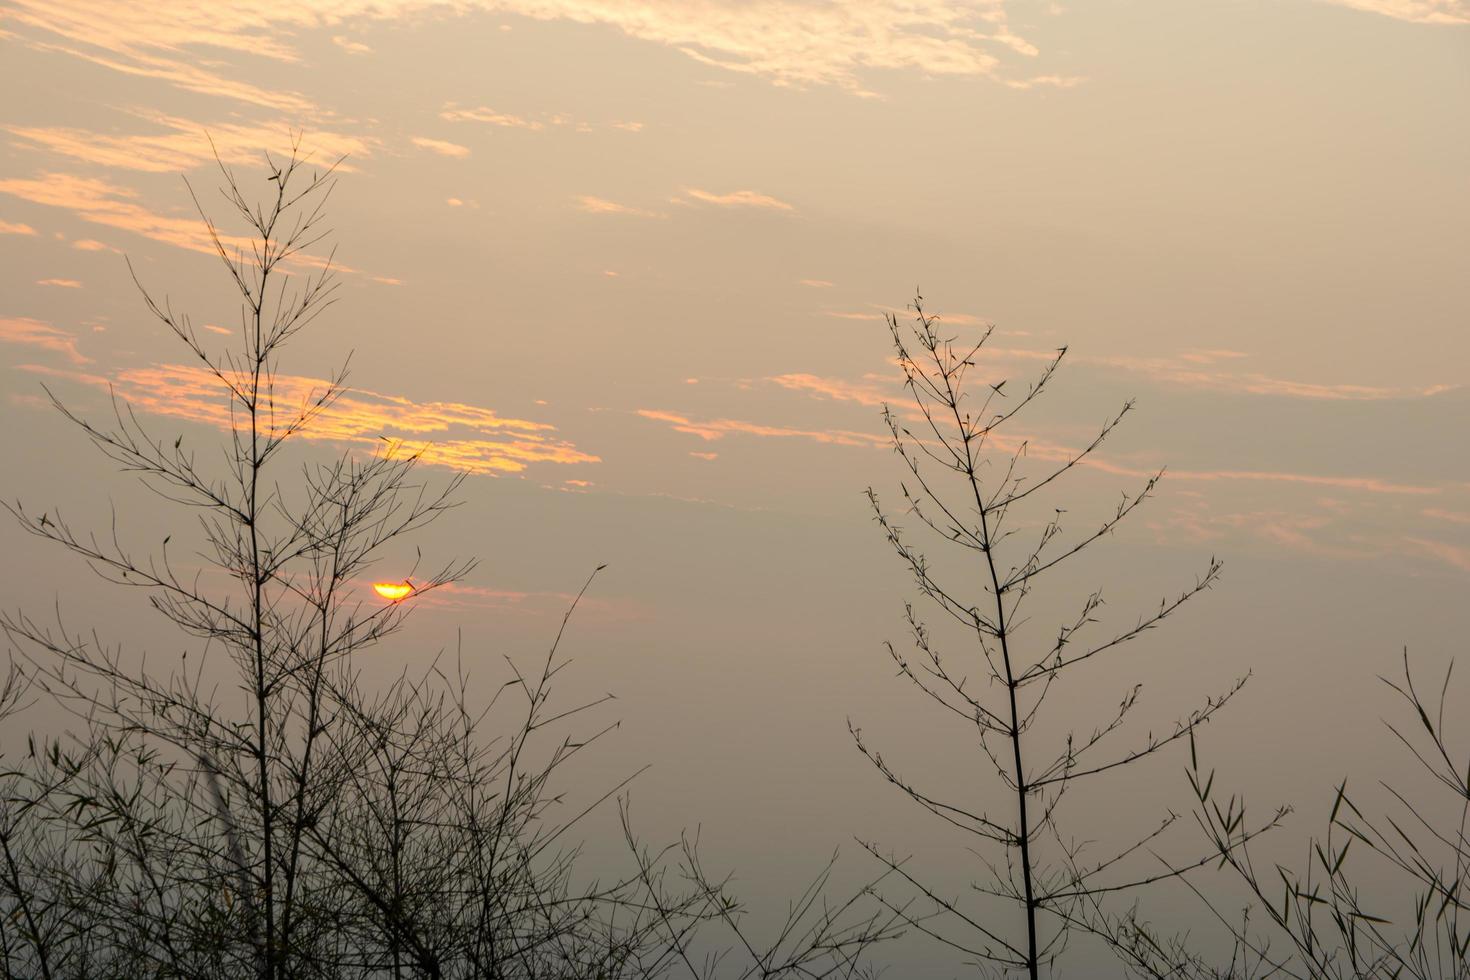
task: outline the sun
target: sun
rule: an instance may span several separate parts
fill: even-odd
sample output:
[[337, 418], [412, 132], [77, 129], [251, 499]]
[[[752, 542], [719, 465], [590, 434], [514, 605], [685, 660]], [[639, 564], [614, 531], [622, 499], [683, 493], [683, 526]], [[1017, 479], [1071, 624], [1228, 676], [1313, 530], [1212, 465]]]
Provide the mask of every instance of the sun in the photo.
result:
[[373, 589], [380, 597], [392, 601], [399, 601], [406, 597], [414, 591], [413, 586], [406, 582], [380, 582], [372, 584]]

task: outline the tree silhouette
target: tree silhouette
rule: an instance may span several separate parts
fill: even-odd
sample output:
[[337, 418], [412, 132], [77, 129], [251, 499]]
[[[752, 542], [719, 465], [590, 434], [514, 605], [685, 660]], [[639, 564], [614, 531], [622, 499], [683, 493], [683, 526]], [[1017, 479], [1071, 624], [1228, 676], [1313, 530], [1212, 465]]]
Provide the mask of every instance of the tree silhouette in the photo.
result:
[[[962, 343], [940, 330], [940, 318], [926, 312], [919, 296], [909, 328], [888, 316], [895, 356], [912, 404], [883, 412], [904, 471], [903, 509], [951, 558], [949, 565], [934, 565], [870, 487], [868, 495], [878, 523], [924, 597], [967, 649], [961, 656], [947, 652], [947, 637], [930, 626], [911, 602], [904, 605], [914, 653], [887, 646], [899, 672], [975, 740], [1006, 801], [978, 808], [957, 794], [973, 782], [968, 775], [947, 792], [924, 789], [889, 763], [850, 721], [855, 744], [883, 777], [934, 817], [1000, 856], [979, 853], [984, 873], [971, 885], [983, 906], [977, 909], [930, 886], [902, 860], [870, 842], [863, 846], [918, 893], [920, 910], [903, 913], [909, 925], [945, 946], [1001, 970], [1023, 970], [1033, 978], [1058, 959], [1070, 935], [1081, 929], [1117, 945], [1130, 920], [1106, 906], [1107, 899], [1183, 873], [1204, 862], [1195, 860], [1131, 872], [1130, 860], [1144, 853], [1179, 819], [1175, 813], [1105, 857], [1092, 857], [1062, 827], [1060, 806], [1070, 787], [1140, 763], [1174, 743], [1182, 744], [1241, 689], [1243, 677], [1162, 732], [1143, 732], [1130, 747], [1111, 748], [1126, 730], [1143, 686], [1127, 683], [1106, 721], [1089, 731], [1075, 732], [1070, 721], [1043, 710], [1055, 685], [1083, 664], [1096, 663], [1152, 630], [1217, 581], [1222, 564], [1213, 558], [1193, 584], [1112, 635], [1094, 636], [1104, 601], [1100, 588], [1085, 595], [1076, 614], [1046, 638], [1022, 630], [1027, 599], [1053, 572], [1106, 538], [1152, 494], [1162, 473], [1153, 477], [1078, 535], [1066, 533], [1064, 509], [1048, 498], [1063, 478], [1085, 464], [1133, 408], [1126, 403], [1084, 447], [1031, 467], [1028, 439], [1011, 435], [1017, 416], [1048, 389], [1067, 351], [1059, 349], [1023, 391], [1003, 380], [970, 384], [992, 331]], [[987, 900], [999, 900], [1017, 909], [1016, 929], [1008, 927]], [[1042, 732], [1048, 724], [1062, 748], [1048, 749]]]
[[336, 166], [316, 170], [295, 150], [287, 160], [267, 158], [269, 195], [258, 205], [222, 162], [223, 195], [250, 238], [230, 238], [198, 209], [241, 305], [238, 346], [216, 351], [170, 303], [142, 290], [148, 308], [189, 351], [229, 405], [222, 465], [178, 436], [156, 437], [130, 406], [114, 396], [111, 423], [99, 425], [52, 399], [103, 454], [190, 516], [145, 557], [125, 543], [119, 519], [102, 535], [78, 530], [59, 513], [5, 505], [25, 530], [75, 555], [108, 581], [145, 592], [153, 608], [192, 641], [182, 660], [164, 670], [93, 633], [15, 613], [0, 614], [12, 658], [0, 714], [36, 697], [71, 711], [78, 733], [37, 739], [0, 771], [0, 962], [7, 977], [128, 978], [654, 978], [688, 970], [698, 977], [864, 976], [866, 950], [894, 932], [892, 917], [862, 911], [861, 895], [828, 906], [822, 874], [768, 946], [748, 938], [724, 881], [707, 876], [691, 841], [649, 852], [623, 823], [630, 870], [612, 881], [580, 881], [574, 833], [585, 816], [623, 791], [629, 780], [613, 780], [585, 808], [569, 807], [553, 778], [615, 725], [585, 722], [608, 698], [562, 705], [551, 696], [566, 661], [559, 650], [579, 592], [545, 656], [484, 693], [462, 664], [439, 659], [379, 686], [364, 682], [360, 656], [398, 631], [416, 601], [471, 571], [471, 560], [410, 572], [413, 589], [401, 600], [364, 606], [359, 599], [375, 560], [453, 507], [461, 476], [431, 488], [418, 480], [419, 455], [394, 442], [290, 471], [286, 448], [330, 412], [344, 391], [346, 368], [309, 394], [287, 393], [277, 384], [281, 350], [331, 304], [337, 284], [332, 260], [314, 257]]

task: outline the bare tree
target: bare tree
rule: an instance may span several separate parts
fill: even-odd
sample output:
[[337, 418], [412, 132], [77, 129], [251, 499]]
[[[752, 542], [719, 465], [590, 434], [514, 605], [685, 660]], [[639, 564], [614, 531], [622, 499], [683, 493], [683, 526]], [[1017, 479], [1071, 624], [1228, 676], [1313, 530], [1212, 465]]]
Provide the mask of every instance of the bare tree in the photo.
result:
[[[910, 328], [889, 317], [896, 358], [912, 401], [905, 409], [884, 409], [895, 450], [904, 464], [903, 511], [942, 547], [949, 562], [932, 563], [871, 488], [868, 493], [877, 521], [924, 597], [967, 649], [961, 656], [946, 652], [943, 631], [932, 628], [911, 602], [905, 606], [914, 653], [887, 646], [898, 671], [975, 740], [1003, 796], [980, 807], [963, 801], [971, 779], [947, 791], [934, 792], [905, 777], [849, 722], [857, 747], [879, 772], [931, 815], [983, 846], [983, 875], [972, 886], [981, 905], [974, 907], [926, 883], [907, 863], [869, 842], [863, 845], [921, 898], [920, 911], [904, 913], [910, 925], [943, 945], [1000, 970], [1020, 970], [1034, 978], [1058, 959], [1070, 935], [1080, 929], [1120, 945], [1128, 914], [1110, 912], [1104, 900], [1183, 873], [1202, 862], [1190, 861], [1130, 872], [1132, 859], [1146, 854], [1179, 817], [1172, 815], [1104, 857], [1093, 857], [1062, 827], [1060, 804], [1071, 786], [1140, 763], [1174, 743], [1182, 743], [1240, 690], [1244, 677], [1161, 732], [1135, 734], [1134, 743], [1116, 748], [1143, 686], [1123, 682], [1114, 708], [1096, 728], [1075, 732], [1072, 718], [1053, 719], [1043, 708], [1054, 686], [1084, 664], [1097, 664], [1157, 626], [1217, 581], [1222, 566], [1213, 558], [1193, 584], [1112, 635], [1094, 636], [1104, 601], [1101, 589], [1085, 595], [1075, 616], [1045, 637], [1023, 630], [1027, 598], [1058, 569], [1109, 535], [1153, 493], [1161, 472], [1080, 533], [1067, 533], [1066, 509], [1048, 497], [1065, 477], [1086, 463], [1133, 407], [1126, 403], [1084, 447], [1036, 468], [1029, 463], [1027, 439], [1012, 434], [1016, 418], [1048, 388], [1067, 351], [1060, 348], [1023, 390], [1002, 380], [970, 384], [992, 330], [963, 343], [941, 331], [938, 317], [926, 313], [919, 297]], [[989, 901], [1010, 904], [1017, 915], [1013, 926], [993, 915]]]
[[1255, 903], [1257, 926], [1222, 916], [1219, 899], [1196, 887], [1197, 894], [1228, 929], [1237, 947], [1254, 968], [1218, 972], [1233, 978], [1276, 976], [1321, 980], [1348, 978], [1413, 978], [1417, 980], [1466, 980], [1470, 971], [1470, 746], [1456, 746], [1447, 726], [1464, 720], [1463, 698], [1452, 698], [1452, 664], [1445, 672], [1436, 697], [1426, 696], [1416, 685], [1406, 649], [1400, 679], [1382, 679], [1408, 716], [1407, 721], [1385, 721], [1388, 731], [1413, 761], [1394, 782], [1380, 783], [1388, 805], [1380, 810], [1349, 791], [1346, 779], [1335, 790], [1325, 833], [1308, 841], [1305, 869], [1260, 859], [1252, 852], [1245, 800], [1234, 795], [1222, 800], [1213, 769], [1205, 773], [1192, 750], [1189, 777], [1196, 800], [1195, 819], [1215, 850], [1220, 868], [1229, 870]]
[[[705, 873], [691, 842], [651, 853], [622, 825], [633, 860], [625, 877], [603, 882], [578, 879], [576, 830], [585, 816], [627, 787], [618, 779], [575, 807], [552, 779], [615, 725], [581, 723], [610, 697], [566, 705], [552, 701], [554, 682], [567, 663], [559, 651], [576, 599], [535, 671], [508, 660], [508, 679], [477, 699], [468, 670], [433, 664], [382, 686], [365, 685], [357, 660], [400, 628], [416, 599], [467, 574], [474, 562], [450, 562], [421, 575], [403, 600], [366, 607], [356, 598], [385, 550], [448, 512], [461, 476], [432, 489], [417, 481], [418, 455], [386, 439], [376, 452], [306, 462], [290, 477], [287, 450], [345, 392], [346, 368], [312, 392], [288, 392], [277, 383], [281, 350], [332, 303], [336, 284], [332, 262], [314, 257], [335, 167], [314, 171], [296, 151], [286, 160], [267, 159], [268, 200], [256, 205], [238, 175], [221, 163], [224, 199], [249, 232], [232, 238], [199, 212], [240, 302], [239, 346], [216, 351], [188, 318], [140, 286], [149, 310], [181, 341], [230, 405], [222, 466], [178, 436], [156, 437], [129, 405], [114, 396], [111, 423], [101, 426], [51, 399], [108, 458], [196, 518], [191, 549], [178, 526], [145, 558], [124, 540], [119, 519], [103, 534], [80, 532], [59, 513], [5, 505], [25, 530], [77, 556], [108, 582], [143, 590], [154, 609], [193, 641], [181, 660], [163, 670], [97, 634], [7, 611], [0, 623], [13, 649], [0, 714], [16, 709], [30, 692], [73, 713], [77, 734], [28, 739], [26, 752], [0, 769], [0, 962], [6, 975], [52, 978], [583, 978], [656, 978], [696, 970], [696, 949], [744, 977], [858, 977], [867, 948], [894, 933], [893, 917], [861, 912], [858, 899], [827, 906], [822, 876], [767, 947], [747, 940], [734, 899]], [[705, 923], [726, 928], [725, 940], [698, 932]]]

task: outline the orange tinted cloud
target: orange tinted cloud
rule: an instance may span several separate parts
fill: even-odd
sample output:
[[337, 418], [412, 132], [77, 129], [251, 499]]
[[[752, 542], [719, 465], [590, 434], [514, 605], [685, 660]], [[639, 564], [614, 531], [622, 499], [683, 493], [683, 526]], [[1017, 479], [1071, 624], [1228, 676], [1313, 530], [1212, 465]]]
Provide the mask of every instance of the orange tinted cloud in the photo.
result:
[[794, 373], [775, 376], [769, 380], [789, 390], [801, 391], [836, 400], [853, 401], [866, 406], [880, 406], [903, 393], [890, 390], [886, 392], [868, 379], [863, 382], [855, 383], [808, 374]]
[[1380, 400], [1429, 396], [1447, 390], [1449, 386], [1439, 385], [1422, 388], [1402, 388], [1344, 383], [1307, 382], [1275, 377], [1259, 372], [1237, 372], [1204, 368], [1218, 361], [1241, 359], [1249, 355], [1232, 351], [1195, 351], [1172, 357], [1127, 357], [1123, 356], [1079, 357], [1082, 362], [1127, 370], [1157, 381], [1231, 393], [1268, 395], [1317, 400]]
[[[128, 231], [156, 241], [212, 255], [216, 253], [214, 244], [203, 221], [196, 216], [186, 217], [156, 214], [138, 203], [137, 191], [98, 179], [67, 174], [49, 173], [36, 178], [0, 180], [0, 193], [10, 194], [28, 201], [68, 210], [79, 219]], [[226, 247], [239, 249], [249, 255], [253, 244], [252, 239], [221, 233], [220, 238]], [[304, 253], [296, 253], [287, 261], [305, 267], [322, 268], [325, 259]], [[338, 263], [332, 263], [337, 272], [355, 272], [351, 267]]]
[[80, 288], [83, 284], [77, 280], [62, 278], [48, 278], [37, 280], [37, 285], [65, 288]]
[[588, 213], [622, 215], [645, 217], [664, 217], [660, 213], [625, 205], [599, 197], [588, 195], [582, 195], [577, 198], [579, 209]]
[[[80, 219], [132, 232], [154, 240], [192, 250], [214, 254], [214, 249], [203, 223], [196, 217], [186, 218], [156, 214], [136, 202], [137, 192], [100, 179], [48, 172], [35, 179], [0, 179], [0, 191], [31, 202], [68, 210]], [[228, 238], [226, 243], [248, 248], [248, 240]]]
[[[215, 163], [215, 152], [227, 164], [258, 164], [263, 150], [284, 157], [290, 156], [293, 139], [293, 126], [285, 121], [254, 124], [204, 123], [156, 112], [138, 110], [131, 114], [163, 130], [155, 133], [118, 136], [75, 128], [6, 126], [8, 132], [34, 147], [102, 166], [150, 172], [173, 173]], [[312, 130], [302, 150], [313, 159], [326, 164], [345, 156], [365, 156], [371, 151], [369, 142], [349, 135]], [[351, 170], [350, 162], [344, 161], [341, 168]]]
[[691, 188], [683, 190], [686, 196], [695, 200], [723, 207], [746, 207], [786, 211], [794, 210], [793, 206], [776, 198], [750, 190], [742, 190], [721, 194]]
[[460, 107], [453, 103], [448, 103], [440, 113], [440, 118], [449, 121], [473, 121], [506, 128], [522, 128], [532, 130], [544, 129], [542, 121], [529, 120], [517, 115], [499, 112], [488, 107], [466, 108]]
[[1328, 2], [1415, 23], [1449, 25], [1470, 24], [1470, 3], [1465, 0], [1325, 0]]
[[727, 435], [736, 434], [764, 437], [807, 439], [822, 443], [847, 446], [888, 446], [891, 442], [888, 437], [840, 430], [804, 430], [780, 426], [773, 426], [732, 419], [716, 419], [698, 422], [677, 414], [658, 410], [639, 409], [636, 414], [645, 418], [668, 423], [675, 431], [697, 436], [707, 441], [722, 439]]
[[[420, 453], [422, 462], [475, 473], [517, 473], [536, 463], [569, 464], [599, 462], [598, 458], [553, 435], [554, 425], [500, 416], [492, 409], [455, 402], [416, 402], [407, 398], [350, 387], [334, 404], [299, 433], [300, 437], [380, 448], [385, 439], [407, 452]], [[123, 370], [109, 381], [95, 376], [33, 368], [37, 372], [97, 385], [111, 384], [118, 395], [139, 411], [228, 428], [235, 423], [225, 388], [207, 369], [186, 365], [161, 365]], [[275, 418], [284, 425], [302, 405], [327, 387], [324, 379], [279, 375], [274, 380]]]
[[1460, 570], [1470, 572], [1470, 548], [1454, 545], [1447, 542], [1413, 537], [1406, 537], [1406, 542], [1417, 551], [1434, 557]]
[[370, 54], [374, 50], [369, 46], [360, 42], [354, 41], [342, 35], [336, 35], [331, 38], [333, 44], [344, 50], [350, 54], [359, 55]]
[[[861, 95], [871, 95], [861, 77], [877, 71], [902, 70], [949, 76], [1000, 76], [1000, 61], [994, 51], [1032, 58], [1038, 49], [1008, 28], [1005, 0], [879, 0], [816, 4], [793, 0], [769, 0], [756, 4], [740, 0], [650, 0], [637, 4], [607, 0], [465, 0], [456, 10], [512, 13], [541, 20], [605, 25], [633, 38], [674, 48], [702, 63], [726, 70], [761, 76], [781, 85], [832, 84]], [[155, 78], [187, 90], [267, 107], [302, 118], [316, 109], [306, 96], [231, 78], [210, 49], [285, 62], [301, 61], [293, 43], [297, 35], [367, 19], [403, 19], [439, 6], [427, 0], [270, 0], [228, 5], [201, 5], [190, 0], [155, 0], [147, 4], [115, 4], [97, 0], [9, 0], [7, 18], [29, 44], [70, 54], [123, 73]], [[1450, 0], [1359, 0], [1363, 5], [1436, 8], [1420, 18], [1451, 17]], [[1045, 75], [1031, 84], [1059, 84]]]
[[411, 141], [414, 145], [440, 155], [457, 158], [468, 157], [471, 152], [469, 148], [451, 142], [425, 137], [413, 137]]
[[0, 342], [30, 346], [63, 354], [75, 364], [88, 363], [91, 359], [81, 355], [76, 346], [76, 339], [74, 335], [42, 321], [27, 317], [0, 317]]
[[11, 223], [0, 219], [0, 234], [11, 234], [32, 236], [36, 234], [36, 230], [27, 224], [19, 223]]

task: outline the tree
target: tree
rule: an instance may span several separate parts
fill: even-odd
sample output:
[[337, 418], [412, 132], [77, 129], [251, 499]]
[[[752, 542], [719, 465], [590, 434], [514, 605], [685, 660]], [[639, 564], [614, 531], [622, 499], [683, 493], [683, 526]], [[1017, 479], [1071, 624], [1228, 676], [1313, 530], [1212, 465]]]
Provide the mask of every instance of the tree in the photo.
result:
[[[1369, 803], [1349, 791], [1346, 778], [1336, 787], [1324, 834], [1308, 841], [1306, 868], [1262, 861], [1252, 852], [1245, 800], [1235, 794], [1224, 800], [1215, 786], [1215, 771], [1204, 772], [1192, 745], [1189, 779], [1196, 800], [1195, 819], [1217, 855], [1219, 865], [1245, 887], [1262, 925], [1223, 916], [1219, 901], [1197, 888], [1195, 892], [1235, 940], [1237, 955], [1228, 968], [1210, 966], [1198, 957], [1156, 954], [1148, 959], [1157, 971], [1175, 976], [1284, 977], [1319, 980], [1412, 978], [1416, 980], [1465, 980], [1470, 972], [1470, 747], [1456, 747], [1447, 726], [1465, 716], [1452, 708], [1452, 663], [1446, 670], [1436, 698], [1423, 695], [1415, 684], [1409, 656], [1404, 650], [1401, 679], [1382, 678], [1401, 708], [1408, 708], [1408, 723], [1385, 721], [1390, 735], [1414, 761], [1391, 783], [1381, 783], [1390, 807], [1373, 816]], [[1371, 862], [1365, 882], [1361, 864]], [[1405, 911], [1394, 912], [1395, 900]]]
[[[0, 713], [18, 709], [30, 692], [72, 711], [81, 728], [75, 736], [32, 737], [0, 773], [0, 959], [6, 975], [69, 978], [599, 977], [652, 979], [684, 966], [701, 978], [726, 962], [735, 977], [861, 976], [866, 949], [893, 933], [891, 919], [862, 913], [856, 900], [825, 906], [821, 876], [767, 948], [747, 939], [724, 882], [706, 875], [692, 842], [650, 852], [623, 826], [633, 862], [626, 876], [607, 882], [577, 880], [575, 829], [586, 815], [628, 785], [617, 781], [584, 807], [568, 809], [552, 778], [614, 726], [576, 727], [608, 697], [570, 705], [552, 702], [553, 683], [567, 663], [559, 652], [575, 599], [545, 657], [478, 698], [469, 671], [440, 661], [374, 689], [361, 679], [360, 655], [400, 629], [415, 600], [466, 575], [474, 562], [452, 561], [420, 575], [404, 599], [365, 608], [357, 598], [368, 572], [387, 549], [452, 509], [461, 476], [433, 489], [417, 481], [418, 454], [387, 440], [374, 452], [306, 462], [290, 477], [287, 449], [335, 405], [345, 389], [346, 368], [313, 391], [289, 391], [278, 372], [282, 349], [331, 304], [337, 285], [332, 260], [314, 258], [336, 165], [315, 172], [295, 149], [286, 160], [267, 159], [268, 200], [257, 205], [222, 162], [224, 197], [250, 237], [230, 238], [198, 209], [241, 305], [239, 346], [216, 352], [185, 316], [140, 287], [149, 310], [181, 341], [229, 404], [222, 468], [178, 437], [156, 437], [129, 405], [114, 397], [112, 424], [99, 425], [51, 399], [109, 459], [197, 519], [193, 531], [176, 525], [150, 558], [138, 555], [121, 535], [80, 532], [58, 513], [5, 505], [25, 530], [77, 556], [109, 582], [142, 590], [166, 620], [193, 641], [182, 660], [165, 670], [97, 635], [15, 613], [0, 614], [12, 650], [9, 683], [0, 694]], [[698, 931], [706, 923], [726, 927], [727, 945]]]
[[[925, 790], [901, 774], [849, 723], [857, 748], [885, 778], [931, 815], [999, 853], [972, 887], [979, 896], [1008, 904], [1019, 913], [1014, 930], [928, 885], [901, 860], [866, 842], [869, 852], [917, 891], [928, 911], [903, 913], [908, 924], [946, 946], [1003, 970], [1021, 969], [1034, 978], [1058, 958], [1070, 934], [1080, 929], [1120, 947], [1130, 919], [1105, 907], [1104, 900], [1180, 874], [1203, 862], [1192, 861], [1126, 874], [1128, 860], [1142, 853], [1179, 819], [1175, 814], [1112, 853], [1095, 859], [1063, 831], [1059, 806], [1071, 786], [1142, 762], [1172, 744], [1182, 744], [1240, 690], [1244, 677], [1160, 734], [1146, 733], [1131, 746], [1103, 755], [1129, 723], [1143, 686], [1124, 684], [1117, 706], [1098, 727], [1077, 734], [1070, 723], [1042, 710], [1054, 685], [1085, 664], [1095, 665], [1157, 626], [1217, 581], [1222, 565], [1213, 558], [1192, 585], [1110, 636], [1092, 638], [1104, 603], [1100, 588], [1085, 596], [1076, 614], [1046, 638], [1022, 630], [1022, 611], [1030, 594], [1056, 570], [1108, 536], [1154, 492], [1162, 471], [1087, 530], [1070, 536], [1063, 525], [1068, 509], [1042, 499], [1089, 459], [1133, 408], [1130, 401], [1083, 448], [1031, 467], [1026, 438], [1010, 436], [1015, 418], [1048, 388], [1067, 351], [1060, 348], [1023, 392], [1003, 380], [969, 384], [992, 330], [962, 344], [939, 329], [940, 318], [926, 313], [919, 297], [909, 330], [888, 316], [896, 358], [912, 403], [906, 410], [883, 409], [895, 450], [905, 466], [904, 511], [932, 534], [952, 561], [948, 568], [933, 564], [870, 487], [868, 494], [877, 522], [925, 597], [970, 651], [961, 658], [946, 654], [946, 639], [909, 603], [904, 604], [914, 653], [887, 648], [900, 673], [975, 738], [1008, 803], [1009, 815], [957, 801], [956, 793]], [[1048, 723], [1061, 748], [1047, 748], [1042, 725]]]

